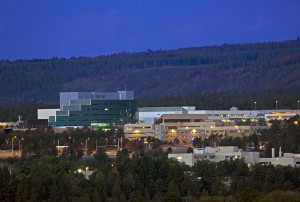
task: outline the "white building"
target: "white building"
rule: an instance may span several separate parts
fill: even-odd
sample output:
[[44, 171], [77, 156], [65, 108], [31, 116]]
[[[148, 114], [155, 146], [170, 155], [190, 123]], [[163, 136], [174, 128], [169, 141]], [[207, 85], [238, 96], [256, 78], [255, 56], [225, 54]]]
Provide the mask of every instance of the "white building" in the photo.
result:
[[174, 158], [181, 162], [185, 162], [188, 165], [192, 166], [199, 160], [208, 160], [212, 162], [218, 162], [231, 159], [239, 159], [243, 158], [245, 163], [250, 164], [258, 163], [259, 161], [259, 152], [246, 152], [241, 149], [240, 148], [239, 150], [237, 146], [222, 146], [218, 147], [206, 147], [203, 149], [194, 149], [194, 153], [188, 154], [184, 153], [172, 154], [168, 154], [168, 158]]
[[197, 110], [196, 109], [196, 107], [194, 106], [176, 106], [172, 107], [146, 107], [138, 108], [136, 115], [139, 122], [140, 123], [154, 123], [161, 115], [168, 114], [188, 114], [190, 110], [191, 111]]
[[225, 120], [250, 119], [258, 118], [258, 111], [250, 110], [237, 110], [239, 109], [235, 107], [231, 107], [230, 110], [199, 110], [189, 111], [189, 114], [204, 114], [208, 115], [208, 119], [213, 120]]
[[193, 166], [195, 162], [194, 155], [193, 153], [184, 153], [176, 154], [172, 153], [174, 154], [168, 154], [168, 158], [175, 158], [177, 161], [185, 163], [186, 165]]
[[37, 113], [38, 115], [38, 117], [36, 118], [41, 119], [47, 119], [48, 121], [49, 117], [50, 116], [55, 116], [57, 111], [61, 110], [59, 109], [38, 109]]
[[300, 167], [300, 154], [287, 153], [283, 153], [283, 155], [282, 156], [281, 148], [279, 148], [279, 154], [277, 158], [275, 155], [275, 148], [272, 148], [272, 157], [270, 158], [261, 158], [259, 159], [259, 163], [268, 165], [272, 165], [277, 166], [275, 165], [289, 166], [296, 167], [294, 166]]
[[275, 148], [272, 149], [272, 158], [260, 158], [259, 152], [246, 152], [242, 150], [235, 146], [225, 146], [221, 147], [207, 147], [203, 149], [194, 149], [194, 153], [186, 154], [188, 153], [178, 153], [168, 154], [168, 158], [174, 158], [181, 162], [183, 162], [188, 165], [192, 166], [199, 160], [208, 160], [212, 162], [218, 162], [231, 159], [238, 159], [243, 158], [244, 162], [248, 164], [253, 164], [257, 163], [276, 166], [279, 165], [285, 166], [300, 167], [300, 154], [286, 153], [282, 154], [280, 149], [278, 157], [275, 157]]

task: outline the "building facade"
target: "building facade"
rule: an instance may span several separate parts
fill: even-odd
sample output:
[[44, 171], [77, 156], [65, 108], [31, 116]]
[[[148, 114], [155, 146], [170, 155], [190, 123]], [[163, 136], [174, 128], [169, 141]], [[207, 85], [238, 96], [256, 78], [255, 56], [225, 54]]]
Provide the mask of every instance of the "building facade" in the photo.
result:
[[50, 116], [55, 116], [57, 111], [61, 110], [59, 109], [38, 109], [37, 112], [37, 119], [47, 119], [48, 121], [49, 117]]
[[196, 110], [196, 107], [194, 106], [174, 106], [172, 107], [146, 107], [138, 108], [136, 115], [139, 123], [144, 123], [148, 124], [149, 123], [153, 123], [161, 116], [165, 114], [188, 114], [190, 110], [191, 111]]
[[240, 148], [239, 150], [237, 146], [222, 146], [218, 147], [206, 147], [203, 149], [194, 149], [194, 152], [189, 154], [185, 153], [178, 153], [168, 154], [168, 158], [174, 158], [181, 162], [183, 162], [187, 164], [188, 165], [192, 166], [198, 161], [204, 160], [208, 160], [212, 162], [216, 162], [216, 163], [221, 161], [233, 159], [243, 159], [245, 163], [250, 164], [254, 164], [259, 162], [259, 152], [246, 152], [241, 149]]
[[34, 120], [27, 120], [23, 121], [23, 124], [24, 128], [32, 129], [37, 128], [43, 129], [48, 128], [48, 119], [38, 119]]
[[109, 128], [126, 124], [134, 121], [134, 115], [136, 111], [136, 104], [134, 100], [134, 95], [133, 91], [119, 91], [117, 92], [68, 92], [60, 93], [60, 110], [56, 112], [56, 116], [49, 116], [49, 124], [53, 127], [77, 127], [90, 126], [98, 128]]
[[199, 114], [208, 115], [208, 120], [221, 121], [242, 121], [251, 120], [255, 122], [259, 119], [265, 119], [269, 120], [274, 119], [282, 119], [289, 118], [299, 113], [300, 111], [298, 110], [277, 109], [265, 110], [240, 110], [236, 107], [232, 107], [228, 110], [196, 110], [196, 106], [175, 106], [173, 107], [147, 107], [139, 108], [137, 112], [137, 118], [140, 123], [154, 123], [161, 115], [168, 114]]
[[182, 142], [191, 142], [194, 138], [201, 137], [202, 139], [207, 137], [212, 134], [216, 134], [222, 136], [236, 136], [238, 137], [247, 136], [255, 132], [256, 132], [256, 128], [252, 126], [237, 126], [234, 122], [230, 122], [214, 121], [208, 119], [208, 115], [202, 114], [165, 114], [160, 117], [152, 124], [148, 123], [130, 124], [125, 124], [124, 129], [125, 137], [129, 139], [138, 139], [147, 138], [148, 136], [169, 142], [177, 139]]
[[168, 154], [168, 158], [174, 158], [180, 162], [183, 162], [189, 166], [193, 166], [197, 161], [206, 160], [213, 162], [218, 162], [231, 159], [243, 159], [244, 163], [248, 164], [254, 164], [258, 163], [260, 164], [278, 166], [278, 165], [285, 166], [300, 167], [300, 154], [288, 153], [282, 153], [280, 147], [279, 154], [276, 158], [274, 147], [272, 150], [272, 158], [260, 158], [260, 152], [250, 152], [244, 151], [235, 146], [221, 146], [219, 147], [207, 147], [199, 149], [195, 148], [193, 153], [176, 153]]

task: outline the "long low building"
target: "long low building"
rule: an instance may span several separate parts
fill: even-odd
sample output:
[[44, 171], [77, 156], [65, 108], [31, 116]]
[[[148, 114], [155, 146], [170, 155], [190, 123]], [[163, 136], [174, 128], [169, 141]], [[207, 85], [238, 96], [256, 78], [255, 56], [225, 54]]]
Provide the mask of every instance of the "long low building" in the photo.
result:
[[137, 113], [136, 111], [136, 116], [139, 121], [139, 123], [154, 123], [161, 115], [168, 114], [188, 114], [189, 111], [193, 111], [197, 109], [196, 108], [195, 106], [174, 106], [172, 107], [144, 107], [138, 108]]
[[139, 108], [136, 115], [139, 123], [154, 123], [161, 115], [168, 114], [199, 114], [208, 115], [208, 119], [211, 120], [227, 121], [232, 120], [247, 120], [252, 119], [256, 120], [260, 118], [269, 120], [270, 119], [282, 119], [289, 118], [292, 116], [300, 113], [300, 110], [279, 109], [261, 110], [240, 110], [236, 107], [232, 107], [228, 110], [196, 110], [196, 106], [175, 106], [173, 107], [145, 107]]
[[192, 166], [198, 161], [204, 160], [208, 160], [212, 162], [218, 162], [231, 159], [239, 159], [243, 158], [245, 163], [249, 164], [258, 163], [259, 161], [259, 152], [246, 152], [241, 149], [240, 148], [239, 150], [237, 146], [222, 146], [218, 147], [206, 147], [203, 149], [194, 149], [194, 153], [180, 153], [168, 154], [168, 158], [174, 158], [181, 162], [183, 162], [187, 164], [188, 165]]
[[242, 150], [235, 146], [221, 146], [219, 147], [207, 147], [203, 149], [194, 149], [194, 153], [176, 153], [168, 154], [168, 158], [176, 158], [179, 162], [183, 162], [188, 165], [192, 166], [198, 161], [204, 160], [208, 160], [212, 162], [218, 162], [231, 159], [243, 159], [245, 163], [250, 164], [261, 163], [259, 164], [272, 165], [277, 166], [277, 165], [297, 167], [300, 167], [300, 154], [286, 153], [281, 154], [281, 148], [277, 158], [274, 153], [275, 149], [272, 149], [272, 158], [260, 158], [260, 152], [247, 152]]
[[149, 123], [129, 124], [125, 124], [124, 129], [125, 137], [129, 139], [138, 139], [150, 137], [157, 138], [163, 141], [173, 141], [177, 138], [180, 142], [191, 142], [194, 138], [198, 137], [205, 138], [212, 134], [217, 134], [221, 136], [239, 136], [237, 137], [247, 136], [256, 132], [257, 127], [253, 126], [239, 126], [235, 125], [235, 122], [225, 122], [208, 120], [208, 115], [200, 114], [166, 114], [159, 117], [153, 124]]
[[276, 113], [271, 113], [265, 114], [265, 119], [266, 121], [275, 120], [280, 120], [289, 119], [297, 115], [296, 113], [284, 112], [274, 112]]
[[259, 159], [259, 163], [269, 165], [277, 165], [290, 166], [288, 165], [295, 167], [293, 166], [297, 166], [300, 167], [300, 154], [286, 153], [282, 153], [281, 150], [281, 146], [279, 149], [278, 156], [275, 156], [275, 148], [272, 148], [272, 157], [270, 158], [261, 158]]

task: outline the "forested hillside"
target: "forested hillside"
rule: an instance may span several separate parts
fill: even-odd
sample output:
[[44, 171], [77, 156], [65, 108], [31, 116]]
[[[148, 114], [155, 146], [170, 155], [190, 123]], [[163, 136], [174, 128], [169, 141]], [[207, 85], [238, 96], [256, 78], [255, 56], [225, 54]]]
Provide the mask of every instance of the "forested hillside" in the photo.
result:
[[250, 44], [241, 44], [177, 49], [165, 51], [161, 50], [136, 53], [125, 53], [89, 58], [83, 57], [66, 59], [60, 58], [8, 61], [0, 61], [0, 104], [16, 104], [22, 102], [40, 101], [45, 102], [58, 102], [60, 91], [113, 91], [126, 89], [134, 90], [137, 98], [149, 98], [167, 96], [192, 95], [201, 95], [211, 92], [266, 92], [271, 91], [276, 92], [279, 88], [295, 92], [300, 88], [300, 40], [289, 40], [291, 41]]

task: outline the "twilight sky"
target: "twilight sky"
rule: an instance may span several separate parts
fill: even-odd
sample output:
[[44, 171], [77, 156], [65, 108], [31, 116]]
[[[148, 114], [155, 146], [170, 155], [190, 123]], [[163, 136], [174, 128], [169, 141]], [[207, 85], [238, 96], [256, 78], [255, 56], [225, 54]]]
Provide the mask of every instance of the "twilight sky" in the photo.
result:
[[78, 56], [93, 56], [123, 52], [132, 52], [162, 49], [172, 49], [186, 47], [212, 45], [218, 45], [226, 43], [242, 43], [296, 39], [300, 34], [300, 0], [0, 0], [0, 59], [22, 59]]

